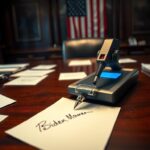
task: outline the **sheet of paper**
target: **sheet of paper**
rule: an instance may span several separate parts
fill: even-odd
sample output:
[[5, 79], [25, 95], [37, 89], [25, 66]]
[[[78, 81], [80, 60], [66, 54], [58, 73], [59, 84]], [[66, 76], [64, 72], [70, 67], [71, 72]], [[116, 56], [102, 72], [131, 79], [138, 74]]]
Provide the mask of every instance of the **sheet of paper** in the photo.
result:
[[136, 63], [137, 61], [137, 60], [129, 58], [121, 58], [123, 59], [119, 59], [119, 63]]
[[33, 76], [31, 77], [36, 76], [43, 76], [50, 73], [56, 71], [54, 70], [37, 70], [39, 71], [35, 70], [24, 70], [26, 71], [22, 71], [18, 73], [11, 75], [13, 77], [26, 76], [30, 77]]
[[82, 66], [91, 65], [92, 64], [90, 60], [73, 60], [69, 62], [69, 66]]
[[16, 102], [16, 101], [1, 94], [0, 95], [0, 108], [4, 107], [13, 103]]
[[141, 66], [141, 72], [143, 72], [145, 74], [150, 77], [150, 64], [148, 64], [142, 63]]
[[147, 70], [148, 71], [150, 71], [150, 64], [147, 64], [143, 63], [142, 62], [141, 67]]
[[120, 107], [110, 107], [99, 105], [94, 104], [84, 103], [80, 105], [80, 109], [76, 110], [73, 109], [74, 105], [74, 101], [66, 98], [62, 98], [51, 106], [36, 115], [24, 122], [13, 128], [6, 131], [6, 133], [12, 136], [36, 147], [40, 149], [55, 150], [100, 150], [104, 149], [111, 134], [114, 125], [120, 110]]
[[18, 86], [16, 85], [20, 86], [24, 86], [27, 85], [25, 86], [31, 85], [29, 86], [34, 85], [36, 85], [48, 76], [46, 75], [44, 76], [39, 77], [41, 76], [38, 77], [23, 77], [25, 76], [21, 77], [20, 77], [11, 81], [4, 84], [4, 86]]
[[52, 64], [50, 65], [39, 65], [32, 68], [30, 69], [37, 70], [48, 70], [53, 68], [56, 67], [56, 64]]
[[0, 68], [0, 72], [15, 72], [19, 70], [19, 68]]
[[85, 72], [73, 72], [75, 73], [71, 72], [67, 73], [69, 72], [65, 73], [60, 73], [59, 78], [59, 80], [72, 80], [81, 79], [87, 76]]
[[0, 68], [19, 68], [19, 67], [23, 68], [29, 66], [29, 63], [25, 63], [21, 64], [0, 64]]
[[0, 113], [0, 122], [1, 122], [9, 116], [6, 115], [1, 115]]

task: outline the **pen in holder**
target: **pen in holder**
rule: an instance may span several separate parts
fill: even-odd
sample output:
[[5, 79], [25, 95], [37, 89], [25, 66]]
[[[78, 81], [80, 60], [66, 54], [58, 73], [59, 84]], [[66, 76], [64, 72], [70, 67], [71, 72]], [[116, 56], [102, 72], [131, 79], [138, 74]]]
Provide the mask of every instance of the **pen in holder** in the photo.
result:
[[82, 84], [80, 84], [75, 88], [75, 92], [78, 96], [76, 100], [77, 100], [74, 106], [74, 109], [81, 103], [84, 101], [87, 95], [91, 96], [95, 96], [95, 86], [86, 85]]

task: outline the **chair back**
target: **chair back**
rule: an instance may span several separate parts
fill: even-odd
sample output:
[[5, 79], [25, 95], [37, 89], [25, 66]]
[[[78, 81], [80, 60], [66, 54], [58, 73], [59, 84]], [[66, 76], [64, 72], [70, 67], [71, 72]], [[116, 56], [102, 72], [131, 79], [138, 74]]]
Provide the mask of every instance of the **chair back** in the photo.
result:
[[103, 39], [95, 39], [91, 38], [93, 39], [78, 39], [68, 40], [63, 42], [62, 50], [63, 56], [63, 60], [65, 60], [73, 58], [85, 58], [96, 57], [97, 55], [98, 50], [101, 48], [103, 41]]

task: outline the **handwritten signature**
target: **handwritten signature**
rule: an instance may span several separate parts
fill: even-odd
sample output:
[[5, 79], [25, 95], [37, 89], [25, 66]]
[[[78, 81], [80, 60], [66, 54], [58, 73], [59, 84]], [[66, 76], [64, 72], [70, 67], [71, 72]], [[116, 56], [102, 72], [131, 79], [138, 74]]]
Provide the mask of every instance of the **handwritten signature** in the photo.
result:
[[66, 115], [65, 116], [63, 119], [58, 120], [54, 120], [50, 122], [46, 120], [43, 120], [38, 123], [37, 124], [36, 126], [39, 130], [41, 132], [45, 131], [51, 128], [55, 127], [64, 123], [68, 121], [87, 114], [90, 113], [92, 113], [92, 111], [88, 111], [86, 112], [82, 112], [75, 114], [70, 114], [70, 113]]

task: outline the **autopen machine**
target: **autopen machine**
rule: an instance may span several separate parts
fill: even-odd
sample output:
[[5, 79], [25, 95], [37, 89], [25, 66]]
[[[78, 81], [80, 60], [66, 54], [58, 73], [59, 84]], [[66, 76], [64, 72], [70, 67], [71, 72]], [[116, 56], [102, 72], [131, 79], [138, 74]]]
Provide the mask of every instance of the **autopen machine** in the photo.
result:
[[111, 104], [115, 104], [125, 93], [130, 87], [136, 83], [138, 76], [139, 73], [137, 69], [127, 68], [121, 68], [118, 61], [119, 61], [119, 41], [116, 39], [106, 39], [103, 44], [101, 48], [98, 52], [97, 61], [97, 71], [80, 80], [68, 86], [68, 90], [70, 94], [77, 95], [77, 100], [74, 107], [75, 109], [82, 101], [83, 103], [84, 99], [92, 100], [100, 102], [105, 102]]

